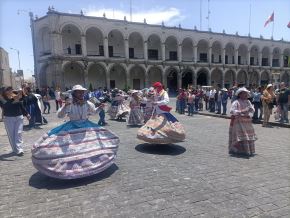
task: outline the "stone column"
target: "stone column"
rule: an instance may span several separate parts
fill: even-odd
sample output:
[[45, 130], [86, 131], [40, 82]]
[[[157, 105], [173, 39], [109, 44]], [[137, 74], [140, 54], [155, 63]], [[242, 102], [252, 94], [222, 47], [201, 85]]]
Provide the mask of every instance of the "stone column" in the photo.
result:
[[178, 61], [181, 62], [182, 62], [182, 44], [179, 44], [178, 47]]
[[149, 76], [147, 71], [145, 74], [145, 88], [149, 88], [150, 84], [149, 83]]
[[86, 67], [84, 70], [84, 87], [89, 88], [88, 72], [88, 70]]
[[194, 63], [196, 64], [198, 60], [197, 54], [198, 56], [197, 51], [197, 46], [194, 46], [193, 50], [194, 48]]
[[177, 89], [182, 88], [182, 71], [181, 69], [177, 76], [177, 81], [178, 79], [177, 84], [177, 88], [179, 88]]
[[127, 37], [124, 41], [125, 47], [125, 58], [128, 59], [129, 59], [129, 43]]
[[57, 61], [54, 63], [55, 67], [55, 85], [58, 86], [59, 86], [63, 91], [65, 87], [64, 86], [64, 81], [62, 69], [62, 61]]
[[222, 48], [222, 63], [224, 66], [225, 62], [225, 48]]
[[273, 53], [271, 51], [269, 59], [269, 66], [272, 67], [273, 57]]
[[167, 87], [167, 79], [164, 71], [163, 69], [162, 76], [162, 84]]
[[208, 63], [211, 64], [212, 62], [212, 47], [209, 47], [208, 54], [209, 58], [208, 56]]
[[145, 61], [148, 61], [148, 45], [147, 41], [144, 41], [144, 57]]
[[280, 63], [280, 67], [282, 68], [284, 64], [283, 61], [284, 63], [284, 55], [282, 53], [280, 56], [280, 61], [279, 59]]
[[[126, 84], [127, 88], [129, 85], [132, 90], [132, 88], [130, 82], [130, 73], [128, 70], [126, 73]], [[127, 69], [126, 68], [126, 70], [127, 70]]]
[[250, 65], [250, 50], [248, 50], [247, 53], [247, 65]]
[[83, 56], [87, 56], [87, 50], [86, 43], [86, 39], [85, 35], [81, 35], [81, 42], [82, 54]]
[[104, 50], [104, 54], [105, 58], [108, 58], [109, 57], [108, 46], [108, 37], [104, 37], [103, 44]]
[[211, 73], [209, 71], [208, 76], [208, 84], [206, 85], [211, 86]]
[[52, 37], [51, 42], [52, 40], [52, 49], [51, 51], [52, 55], [56, 55], [60, 54], [61, 50], [59, 50], [63, 47], [59, 44], [59, 33], [57, 32], [52, 32], [51, 37]]
[[223, 72], [222, 70], [222, 77], [221, 84], [221, 88], [224, 88], [225, 74], [224, 70]]
[[161, 47], [162, 53], [162, 61], [165, 61], [166, 60], [165, 47], [165, 43], [162, 43]]
[[110, 84], [110, 72], [106, 72], [106, 85], [108, 90], [110, 90], [111, 89]]
[[262, 52], [259, 52], [258, 57], [258, 61], [260, 68], [262, 65]]
[[238, 65], [238, 49], [236, 49], [235, 52], [235, 65]]
[[192, 74], [193, 82], [192, 80], [193, 84], [193, 87], [196, 87], [197, 85], [197, 77], [196, 73], [193, 72]]

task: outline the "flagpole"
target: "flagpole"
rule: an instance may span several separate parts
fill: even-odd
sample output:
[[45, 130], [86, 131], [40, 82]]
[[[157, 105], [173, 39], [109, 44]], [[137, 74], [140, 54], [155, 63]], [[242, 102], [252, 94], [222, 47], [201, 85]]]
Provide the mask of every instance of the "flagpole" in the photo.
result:
[[251, 2], [250, 4], [250, 8], [249, 21], [249, 35], [250, 37], [251, 27]]
[[202, 29], [202, 0], [200, 0], [200, 32]]
[[273, 21], [272, 28], [272, 40], [273, 38], [274, 26], [274, 22], [275, 18]]

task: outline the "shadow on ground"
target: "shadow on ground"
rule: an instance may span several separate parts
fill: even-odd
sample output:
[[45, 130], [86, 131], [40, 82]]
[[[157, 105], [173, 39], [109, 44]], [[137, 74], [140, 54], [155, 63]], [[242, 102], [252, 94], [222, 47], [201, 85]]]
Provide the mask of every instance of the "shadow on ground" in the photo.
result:
[[8, 159], [6, 158], [11, 158], [16, 156], [16, 154], [12, 152], [9, 153], [0, 155], [0, 161], [14, 161], [14, 159]]
[[152, 144], [142, 143], [144, 144], [139, 144], [134, 148], [138, 151], [144, 153], [150, 154], [165, 155], [170, 155], [174, 156], [179, 155], [185, 152], [187, 150], [183, 147], [175, 144]]
[[116, 171], [119, 169], [117, 165], [113, 164], [111, 167], [104, 171], [98, 174], [91, 176], [78, 179], [66, 180], [64, 180], [52, 178], [38, 172], [32, 175], [29, 180], [29, 186], [39, 189], [46, 189], [50, 190], [67, 189], [85, 185], [105, 179], [109, 177]]

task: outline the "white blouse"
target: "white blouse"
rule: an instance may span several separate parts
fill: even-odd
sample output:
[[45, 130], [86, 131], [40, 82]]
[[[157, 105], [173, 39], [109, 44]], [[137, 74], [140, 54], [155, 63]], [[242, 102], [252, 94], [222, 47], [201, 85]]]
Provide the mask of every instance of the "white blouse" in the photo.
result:
[[157, 106], [155, 107], [157, 115], [158, 114], [165, 113], [169, 113], [166, 111], [161, 110], [158, 106], [167, 105], [169, 104], [169, 97], [167, 92], [165, 91], [163, 95], [161, 96], [157, 95], [155, 101], [156, 99]]
[[[235, 116], [249, 116], [249, 113], [254, 113], [255, 110], [253, 106], [249, 100], [244, 100], [238, 99], [233, 102], [230, 110], [230, 114], [234, 115]], [[246, 113], [241, 113], [241, 110], [247, 109], [245, 108], [248, 108], [248, 112]]]
[[72, 104], [65, 106], [65, 105], [60, 108], [57, 112], [58, 119], [59, 118], [64, 118], [66, 114], [70, 119], [71, 121], [80, 120], [84, 120], [88, 119], [89, 115], [95, 114], [99, 112], [100, 112], [101, 108], [100, 107], [96, 108], [93, 103], [92, 103], [88, 101], [86, 103], [82, 105]]

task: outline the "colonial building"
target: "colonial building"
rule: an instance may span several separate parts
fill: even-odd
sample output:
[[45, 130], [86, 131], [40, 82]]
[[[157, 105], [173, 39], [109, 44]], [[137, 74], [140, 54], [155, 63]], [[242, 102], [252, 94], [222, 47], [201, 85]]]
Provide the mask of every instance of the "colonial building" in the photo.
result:
[[9, 59], [7, 51], [5, 51], [1, 46], [0, 48], [0, 87], [9, 86], [11, 86], [15, 87], [14, 80], [14, 76], [9, 65]]
[[232, 35], [224, 33], [214, 33], [210, 31], [199, 31], [195, 29], [184, 29], [180, 27], [167, 27], [163, 25], [147, 25], [145, 18], [143, 23], [128, 22], [125, 18], [121, 20], [108, 19], [104, 17], [91, 17], [80, 14], [74, 14], [62, 13], [49, 9], [47, 15], [36, 19], [31, 19], [34, 48], [36, 75], [38, 86], [59, 86], [68, 88], [76, 84], [81, 84], [87, 87], [91, 84], [94, 88], [101, 87], [113, 88], [117, 87], [122, 89], [127, 87], [138, 89], [148, 87], [155, 81], [160, 81], [172, 91], [180, 87], [186, 87], [190, 84], [197, 85], [208, 85], [224, 87], [230, 87], [235, 83], [242, 84], [247, 86], [264, 84], [275, 81], [284, 81], [289, 85], [290, 71], [290, 42], [272, 40], [247, 36]]

